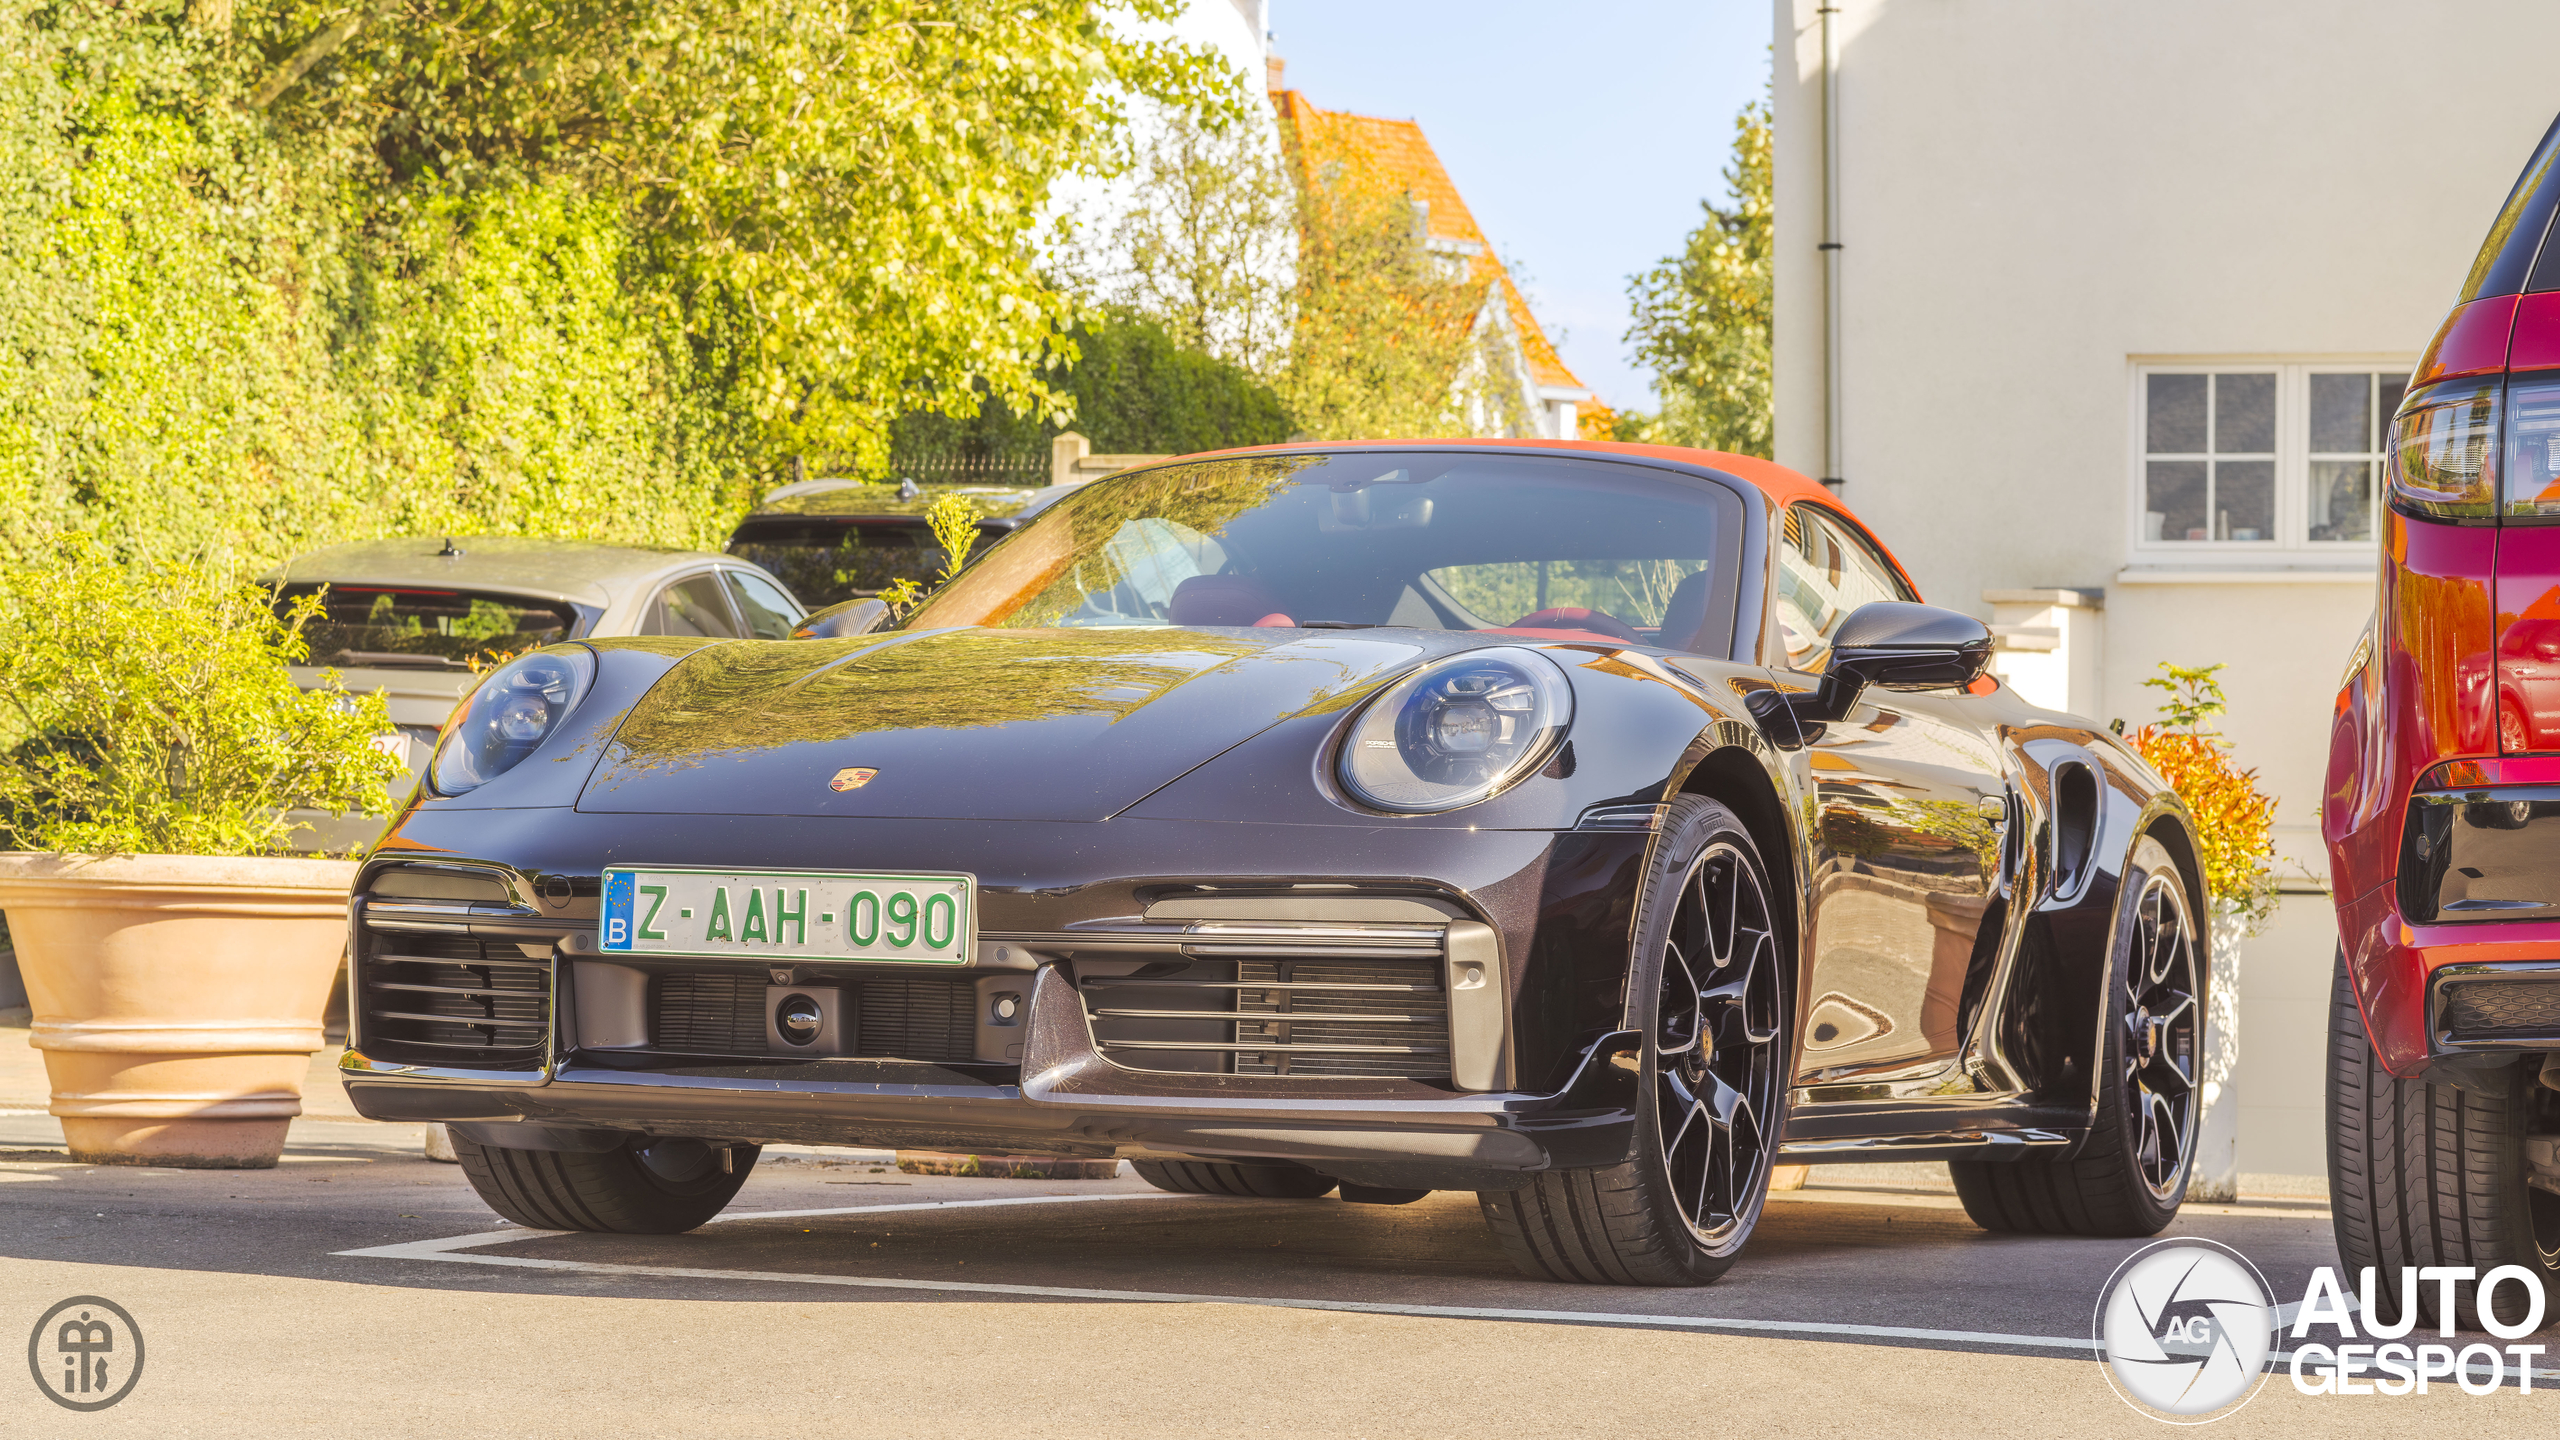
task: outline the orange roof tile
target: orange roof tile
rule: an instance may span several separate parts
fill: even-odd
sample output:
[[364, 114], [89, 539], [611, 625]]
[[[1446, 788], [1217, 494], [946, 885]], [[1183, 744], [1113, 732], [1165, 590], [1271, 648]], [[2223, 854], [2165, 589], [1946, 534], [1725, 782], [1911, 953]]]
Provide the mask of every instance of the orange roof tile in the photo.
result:
[[1339, 147], [1357, 154], [1426, 207], [1425, 226], [1427, 237], [1480, 247], [1469, 263], [1473, 278], [1500, 286], [1535, 381], [1540, 385], [1588, 389], [1563, 361], [1490, 244], [1416, 121], [1388, 119], [1316, 108], [1296, 90], [1274, 90], [1270, 96], [1283, 125], [1295, 129], [1299, 156]]

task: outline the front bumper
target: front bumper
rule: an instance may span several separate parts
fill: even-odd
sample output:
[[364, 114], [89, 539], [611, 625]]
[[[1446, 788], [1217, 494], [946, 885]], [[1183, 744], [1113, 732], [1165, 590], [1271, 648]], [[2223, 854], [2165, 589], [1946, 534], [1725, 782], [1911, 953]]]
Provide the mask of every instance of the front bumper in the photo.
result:
[[[1294, 1160], [1353, 1183], [1415, 1188], [1506, 1189], [1545, 1169], [1623, 1160], [1634, 1129], [1636, 1040], [1618, 1032], [1626, 948], [1622, 894], [1651, 837], [1644, 831], [1386, 834], [1290, 826], [1172, 823], [1114, 827], [1116, 874], [1062, 877], [1058, 857], [1080, 853], [1096, 827], [873, 822], [861, 829], [872, 854], [835, 824], [777, 821], [756, 838], [772, 854], [821, 854], [846, 869], [884, 868], [954, 851], [965, 833], [984, 900], [979, 960], [952, 981], [1028, 992], [1018, 1027], [937, 1058], [673, 1055], [605, 1032], [586, 975], [615, 968], [592, 950], [596, 854], [682, 864], [735, 852], [724, 825], [633, 842], [633, 819], [550, 814], [509, 845], [402, 830], [370, 861], [365, 886], [386, 866], [480, 869], [503, 879], [516, 902], [474, 907], [357, 896], [358, 966], [369, 927], [439, 927], [497, 954], [550, 955], [549, 994], [498, 1033], [525, 1042], [511, 1062], [438, 1063], [368, 1036], [362, 1000], [341, 1075], [359, 1112], [383, 1120], [473, 1122], [483, 1138], [554, 1149], [563, 1134], [646, 1133], [754, 1143], [805, 1143], [1102, 1157]], [[1169, 887], [1290, 885], [1442, 896], [1450, 918], [1428, 953], [1447, 966], [1449, 1073], [1438, 1081], [1393, 1076], [1179, 1073], [1120, 1064], [1078, 990], [1076, 967], [1253, 947], [1147, 916]], [[611, 846], [573, 843], [591, 828]]]
[[1612, 1164], [1626, 1157], [1634, 1119], [1639, 1039], [1632, 1031], [1613, 1034], [1590, 1046], [1571, 1081], [1559, 1093], [1395, 1094], [1388, 1085], [1301, 1082], [1287, 1087], [1241, 1086], [1233, 1078], [1129, 1071], [1107, 1059], [1094, 1042], [1080, 1001], [1058, 965], [1035, 973], [1020, 1080], [987, 1081], [945, 1066], [860, 1060], [628, 1070], [571, 1055], [535, 1074], [511, 1076], [381, 1065], [351, 1047], [340, 1066], [358, 1112], [382, 1120], [528, 1123], [528, 1148], [553, 1148], [550, 1125], [756, 1143], [808, 1143], [1093, 1157], [1293, 1160], [1355, 1183], [1449, 1189], [1512, 1189], [1542, 1169]]

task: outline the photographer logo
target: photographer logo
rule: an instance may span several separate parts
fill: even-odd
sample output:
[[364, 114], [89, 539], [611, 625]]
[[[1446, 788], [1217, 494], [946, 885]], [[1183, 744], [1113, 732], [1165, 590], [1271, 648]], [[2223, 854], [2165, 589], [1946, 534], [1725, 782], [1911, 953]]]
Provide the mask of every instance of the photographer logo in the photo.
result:
[[142, 1334], [130, 1315], [115, 1303], [96, 1296], [76, 1296], [57, 1303], [39, 1318], [29, 1339], [28, 1359], [36, 1384], [54, 1403], [79, 1411], [102, 1410], [123, 1400], [132, 1390], [143, 1372], [144, 1350]]
[[2102, 1290], [2092, 1325], [2112, 1385], [2135, 1409], [2172, 1423], [2198, 1423], [2222, 1417], [2246, 1403], [2266, 1380], [2276, 1313], [2271, 1294], [2257, 1269], [2235, 1251], [2208, 1241], [2184, 1239], [2151, 1245], [2125, 1260]]

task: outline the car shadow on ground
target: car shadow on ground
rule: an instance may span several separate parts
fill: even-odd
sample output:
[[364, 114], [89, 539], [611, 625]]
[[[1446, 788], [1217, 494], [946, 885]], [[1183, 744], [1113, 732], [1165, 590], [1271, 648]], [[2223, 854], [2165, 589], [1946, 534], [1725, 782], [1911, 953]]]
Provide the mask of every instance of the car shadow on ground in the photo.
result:
[[[2100, 1285], [2143, 1240], [1997, 1236], [1974, 1227], [1950, 1193], [1858, 1181], [1776, 1194], [1742, 1260], [1715, 1286], [1684, 1289], [1576, 1285], [1529, 1279], [1513, 1269], [1467, 1193], [1440, 1193], [1408, 1206], [1168, 1195], [1137, 1180], [1033, 1181], [906, 1175], [872, 1159], [780, 1154], [760, 1165], [722, 1220], [680, 1236], [527, 1233], [512, 1239], [457, 1169], [355, 1126], [306, 1125], [273, 1171], [206, 1171], [82, 1165], [13, 1124], [1, 1129], [0, 1256], [449, 1290], [862, 1304], [961, 1299], [1022, 1303], [1187, 1297], [1334, 1307], [1445, 1307], [1629, 1325], [1694, 1320], [1959, 1332], [2083, 1342]], [[2261, 1267], [2280, 1301], [2298, 1297], [2311, 1266], [2336, 1263], [2324, 1204], [2302, 1201], [2191, 1208], [2167, 1234], [2202, 1234], [2239, 1248]]]

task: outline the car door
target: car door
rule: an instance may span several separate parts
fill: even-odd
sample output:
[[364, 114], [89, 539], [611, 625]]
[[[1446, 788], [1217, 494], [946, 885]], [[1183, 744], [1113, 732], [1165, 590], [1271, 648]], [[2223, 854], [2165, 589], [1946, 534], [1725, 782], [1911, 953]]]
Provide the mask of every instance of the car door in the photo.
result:
[[[1953, 1062], [1961, 1047], [1968, 974], [1980, 980], [1996, 955], [1997, 936], [1983, 934], [1998, 882], [2000, 832], [2009, 812], [2008, 770], [1996, 735], [1974, 720], [1967, 695], [1900, 693], [1870, 688], [1848, 719], [1828, 725], [1802, 755], [1811, 796], [1809, 898], [1814, 924], [1806, 984], [1800, 1083], [1925, 1074]], [[1831, 636], [1852, 611], [1869, 601], [1917, 599], [1855, 523], [1816, 506], [1789, 509], [1777, 569], [1776, 609], [1795, 683], [1805, 684], [1829, 664]]]
[[721, 639], [742, 638], [745, 632], [734, 612], [724, 584], [716, 572], [708, 569], [673, 579], [662, 586], [645, 609], [639, 634]]

